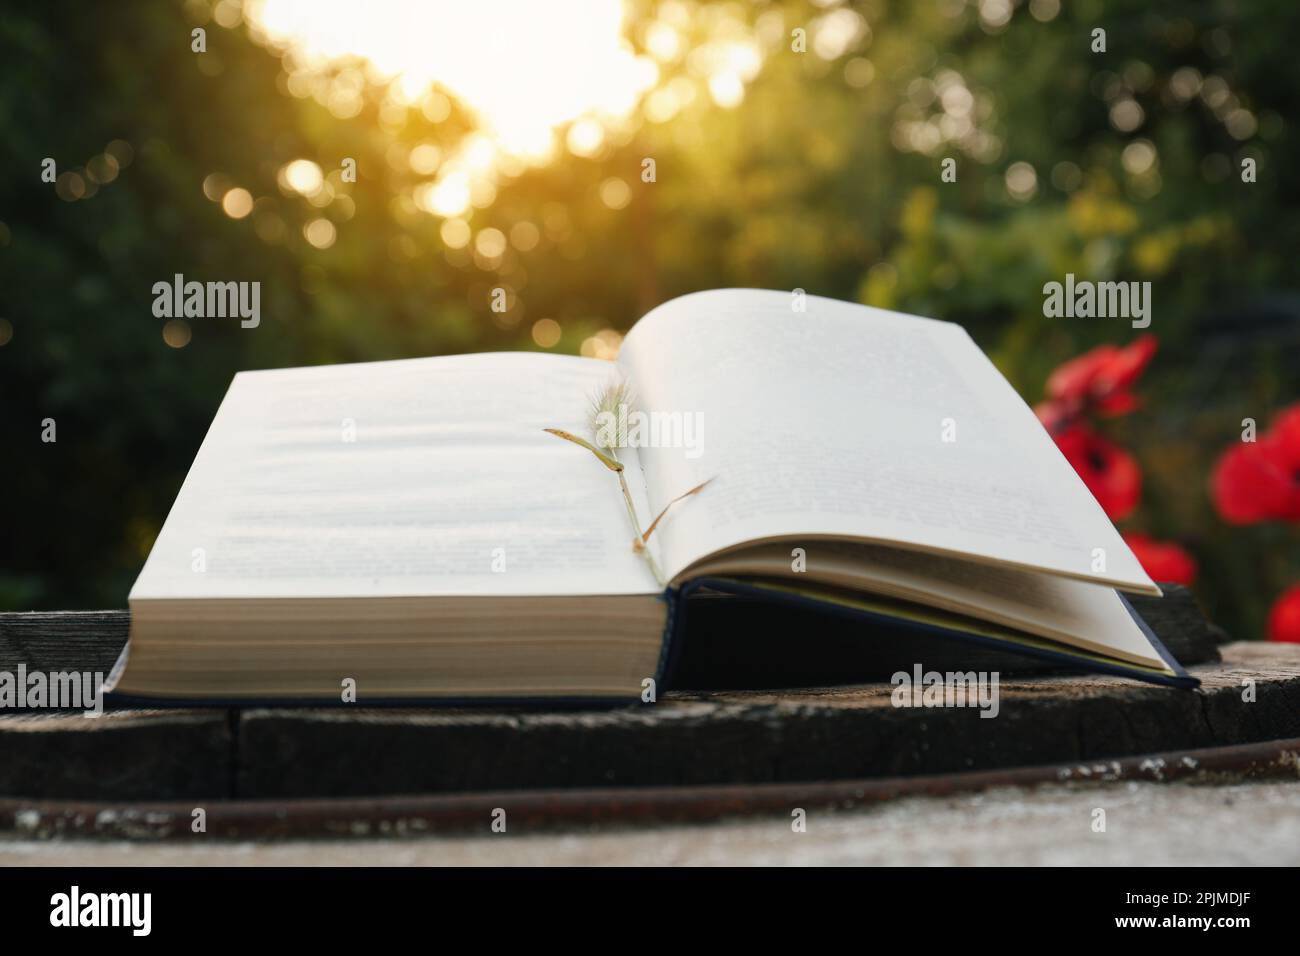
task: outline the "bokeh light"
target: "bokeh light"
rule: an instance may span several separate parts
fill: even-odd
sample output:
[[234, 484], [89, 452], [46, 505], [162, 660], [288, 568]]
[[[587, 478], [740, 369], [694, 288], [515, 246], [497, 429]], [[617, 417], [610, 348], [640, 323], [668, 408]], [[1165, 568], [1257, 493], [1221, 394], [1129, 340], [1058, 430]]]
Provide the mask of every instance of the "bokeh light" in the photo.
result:
[[[444, 87], [472, 110], [497, 147], [507, 152], [534, 154], [557, 128], [586, 115], [625, 115], [658, 77], [654, 61], [637, 54], [625, 38], [623, 4], [568, 0], [521, 4], [507, 0], [480, 0], [465, 4], [413, 4], [398, 0], [370, 0], [362, 11], [346, 0], [249, 0], [244, 13], [254, 36], [285, 50], [295, 67], [308, 70], [329, 61], [359, 55], [369, 62], [374, 79], [391, 80], [409, 103], [418, 103], [434, 84]], [[352, 105], [345, 92], [338, 104], [345, 111]], [[580, 49], [582, 56], [568, 56], [562, 51]]]
[[192, 330], [188, 322], [182, 319], [171, 319], [163, 325], [162, 336], [165, 343], [171, 348], [178, 349], [186, 347], [192, 339]]
[[562, 332], [560, 324], [552, 318], [541, 318], [533, 324], [531, 332], [534, 341], [539, 347], [550, 348], [558, 344], [561, 338]]
[[306, 159], [297, 159], [284, 166], [281, 171], [282, 177], [282, 184], [292, 191], [304, 196], [310, 196], [316, 194], [322, 187], [324, 183], [324, 177], [320, 168], [316, 163]]
[[254, 201], [250, 192], [243, 188], [237, 187], [227, 191], [222, 198], [221, 203], [223, 212], [232, 219], [241, 219], [246, 217], [253, 211]]
[[326, 249], [334, 245], [337, 235], [336, 227], [330, 220], [323, 218], [316, 218], [307, 222], [303, 227], [303, 234], [306, 240], [314, 247], [318, 249]]

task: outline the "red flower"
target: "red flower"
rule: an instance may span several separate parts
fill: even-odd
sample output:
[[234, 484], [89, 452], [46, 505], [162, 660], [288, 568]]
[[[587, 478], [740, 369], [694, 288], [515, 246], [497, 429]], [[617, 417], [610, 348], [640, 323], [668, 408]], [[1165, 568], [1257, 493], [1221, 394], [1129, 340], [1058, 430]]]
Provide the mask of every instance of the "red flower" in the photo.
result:
[[1074, 416], [1076, 410], [1070, 409], [1064, 402], [1050, 401], [1044, 401], [1034, 407], [1034, 412], [1048, 432], [1054, 437], [1060, 432], [1068, 428]]
[[1141, 489], [1141, 471], [1135, 458], [1122, 448], [1098, 434], [1085, 424], [1074, 424], [1054, 437], [1060, 449], [1105, 511], [1114, 520], [1119, 520], [1131, 513], [1138, 503]]
[[1273, 606], [1268, 617], [1267, 634], [1269, 640], [1283, 642], [1300, 643], [1300, 585], [1294, 585], [1279, 597]]
[[1236, 524], [1246, 524], [1272, 519], [1300, 521], [1300, 403], [1283, 411], [1273, 422], [1271, 428], [1254, 442], [1240, 442], [1226, 449], [1216, 464], [1211, 477], [1211, 493], [1217, 509], [1224, 520]]
[[1133, 410], [1138, 404], [1131, 390], [1156, 351], [1157, 339], [1149, 334], [1140, 337], [1127, 346], [1101, 345], [1061, 365], [1050, 375], [1046, 384], [1046, 395], [1049, 403], [1060, 404], [1070, 415], [1088, 407], [1106, 415], [1120, 415]]
[[1122, 536], [1150, 577], [1157, 582], [1170, 582], [1191, 586], [1194, 582], [1197, 572], [1197, 565], [1193, 557], [1179, 545], [1173, 543], [1157, 541], [1143, 534], [1129, 533]]

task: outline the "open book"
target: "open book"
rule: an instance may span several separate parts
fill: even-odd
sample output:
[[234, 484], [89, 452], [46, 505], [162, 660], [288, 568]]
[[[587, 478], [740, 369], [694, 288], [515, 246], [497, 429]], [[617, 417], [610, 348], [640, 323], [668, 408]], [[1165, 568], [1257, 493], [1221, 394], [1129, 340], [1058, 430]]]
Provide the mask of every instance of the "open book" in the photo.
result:
[[[616, 362], [537, 353], [479, 354], [237, 374], [130, 595], [132, 636], [110, 682], [118, 695], [153, 698], [340, 701], [351, 689], [359, 703], [429, 699], [637, 699], [651, 679], [662, 689], [674, 644], [709, 637], [682, 633], [675, 623], [691, 595], [743, 594], [861, 615], [861, 640], [905, 640], [891, 622], [1088, 668], [1181, 686], [1194, 685], [1118, 592], [1160, 593], [1030, 410], [960, 326], [821, 298], [772, 291], [719, 290], [684, 296], [650, 311], [628, 334]], [[633, 395], [620, 460], [641, 531], [673, 498], [711, 478], [706, 488], [670, 507], [641, 550], [617, 476], [588, 451], [543, 430], [555, 427], [588, 437], [591, 398], [616, 380], [629, 384]], [[789, 653], [798, 654], [805, 637], [792, 632]]]

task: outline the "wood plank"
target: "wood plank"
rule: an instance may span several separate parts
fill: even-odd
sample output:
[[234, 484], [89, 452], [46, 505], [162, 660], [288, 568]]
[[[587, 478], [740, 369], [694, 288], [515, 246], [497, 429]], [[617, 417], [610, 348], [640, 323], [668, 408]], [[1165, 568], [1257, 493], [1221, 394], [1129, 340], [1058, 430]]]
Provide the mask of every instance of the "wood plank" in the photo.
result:
[[[550, 788], [780, 782], [884, 777], [1094, 760], [1162, 750], [1237, 744], [1300, 735], [1300, 646], [1242, 643], [1225, 646], [1223, 662], [1195, 667], [1204, 689], [1195, 693], [1152, 687], [1114, 677], [1024, 678], [1002, 683], [998, 719], [980, 719], [974, 709], [894, 709], [888, 684], [773, 692], [671, 693], [654, 705], [595, 711], [552, 711], [285, 709], [236, 712], [179, 710], [111, 712], [98, 719], [53, 712], [0, 715], [0, 795], [95, 800], [347, 796]], [[1255, 680], [1256, 701], [1243, 702], [1241, 681]]]
[[[894, 708], [889, 684], [773, 692], [669, 693], [657, 704], [603, 711], [352, 710], [348, 709], [248, 710], [239, 721], [237, 794], [247, 798], [381, 795], [491, 790], [761, 783], [902, 776], [1096, 760], [1160, 751], [1231, 745], [1300, 735], [1300, 646], [1241, 642], [1223, 647], [1223, 661], [1195, 667], [1203, 689], [1189, 693], [1108, 677], [1024, 678], [1001, 683], [999, 717], [982, 719], [974, 708]], [[1243, 679], [1255, 681], [1255, 702], [1242, 701]]]
[[109, 672], [126, 642], [129, 628], [129, 612], [124, 610], [93, 611], [0, 613], [0, 670], [14, 672], [21, 662], [30, 670], [59, 671], [67, 670]]
[[46, 712], [0, 715], [0, 796], [38, 796], [44, 798], [119, 800], [218, 798], [229, 796], [232, 790], [234, 749], [230, 715], [220, 710], [174, 710], [166, 711], [110, 711], [97, 718], [74, 713]]
[[[907, 797], [867, 806], [853, 799], [824, 806], [803, 788], [793, 788], [780, 807], [740, 817], [750, 807], [737, 807], [713, 824], [699, 818], [656, 825], [611, 804], [625, 795], [611, 790], [593, 806], [550, 805], [543, 818], [525, 793], [488, 796], [471, 809], [452, 795], [390, 802], [390, 815], [375, 807], [340, 806], [303, 820], [302, 808], [274, 800], [286, 821], [265, 831], [231, 815], [235, 807], [209, 807], [207, 834], [191, 834], [189, 806], [173, 814], [157, 806], [122, 808], [113, 824], [91, 829], [84, 820], [98, 817], [98, 809], [26, 805], [18, 810], [14, 832], [0, 839], [0, 866], [266, 866], [685, 866], [990, 866], [1219, 867], [1300, 866], [1300, 789], [1293, 778], [1250, 781], [1211, 772], [1191, 786], [1127, 780], [1000, 789], [996, 794], [957, 793], [938, 798]], [[1107, 808], [1109, 836], [1094, 833], [1089, 825], [1095, 807]], [[507, 810], [508, 832], [491, 832], [487, 807]], [[806, 809], [807, 831], [791, 832], [792, 807]], [[458, 830], [448, 821], [446, 803], [462, 804], [463, 826]], [[0, 799], [0, 831], [6, 828], [6, 809]], [[658, 805], [662, 794], [646, 795]]]
[[356, 798], [324, 798], [209, 801], [206, 805], [206, 830], [196, 834], [191, 827], [193, 802], [153, 801], [135, 804], [0, 798], [0, 834], [46, 841], [69, 836], [113, 839], [193, 841], [211, 845], [210, 840], [268, 840], [286, 838], [447, 835], [451, 833], [489, 833], [496, 808], [507, 810], [510, 834], [532, 834], [556, 828], [721, 821], [743, 815], [788, 814], [791, 808], [840, 811], [919, 797], [948, 797], [994, 789], [1125, 782], [1224, 784], [1266, 780], [1295, 781], [1300, 737], [1245, 745], [1148, 754], [1089, 763], [1059, 764], [951, 774], [834, 781], [710, 786], [528, 790]]

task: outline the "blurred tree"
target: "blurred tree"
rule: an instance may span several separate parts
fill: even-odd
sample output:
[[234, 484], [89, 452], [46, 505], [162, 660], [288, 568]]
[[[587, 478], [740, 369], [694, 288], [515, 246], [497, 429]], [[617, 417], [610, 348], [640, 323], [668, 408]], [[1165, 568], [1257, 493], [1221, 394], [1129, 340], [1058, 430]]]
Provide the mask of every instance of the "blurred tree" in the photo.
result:
[[[478, 119], [446, 88], [401, 103], [359, 58], [300, 65], [238, 22], [238, 3], [195, 0], [99, 6], [59, 1], [6, 12], [0, 23], [0, 157], [0, 439], [6, 475], [0, 607], [120, 606], [235, 370], [463, 351], [542, 347], [607, 355], [639, 314], [675, 294], [731, 284], [794, 288], [962, 322], [1031, 402], [1053, 366], [1100, 341], [1127, 342], [1137, 333], [1121, 320], [1045, 319], [1042, 284], [1065, 276], [1151, 280], [1161, 349], [1146, 377], [1147, 406], [1123, 422], [1123, 439], [1147, 468], [1147, 491], [1133, 528], [1190, 544], [1201, 565], [1200, 591], [1213, 611], [1242, 634], [1259, 635], [1268, 601], [1300, 573], [1286, 542], [1227, 528], [1209, 506], [1204, 487], [1211, 461], [1248, 414], [1261, 419], [1296, 396], [1300, 304], [1291, 259], [1300, 244], [1296, 182], [1284, 173], [1296, 156], [1300, 69], [1289, 44], [1300, 32], [1300, 8], [1280, 0], [1247, 4], [1125, 0], [714, 4], [642, 0], [629, 4], [628, 41], [658, 63], [656, 84], [629, 118], [610, 122], [598, 146], [583, 148], [571, 125], [558, 132], [567, 149], [545, 164], [503, 163], [485, 200], [446, 216], [430, 212], [431, 170], [479, 136]], [[167, 325], [151, 313], [153, 285], [182, 272], [187, 278], [261, 281], [263, 322], [255, 331], [212, 318]], [[316, 189], [286, 186], [286, 166], [302, 159], [320, 174]], [[230, 189], [247, 190], [252, 210], [236, 218], [222, 204]], [[534, 321], [559, 321], [559, 341], [533, 339]], [[194, 27], [207, 30], [207, 53], [190, 51]], [[56, 419], [58, 443], [41, 442], [43, 419]], [[506, 313], [490, 309], [493, 288], [508, 290]], [[57, 161], [58, 182], [40, 181], [44, 158]], [[1107, 30], [1107, 52], [1091, 51], [1093, 28]], [[944, 158], [955, 159], [956, 182], [940, 178]], [[583, 49], [555, 50], [556, 70]], [[530, 83], [486, 56], [508, 82]], [[1245, 160], [1255, 162], [1256, 182], [1241, 181]], [[356, 182], [342, 176], [344, 159], [355, 160]]]

